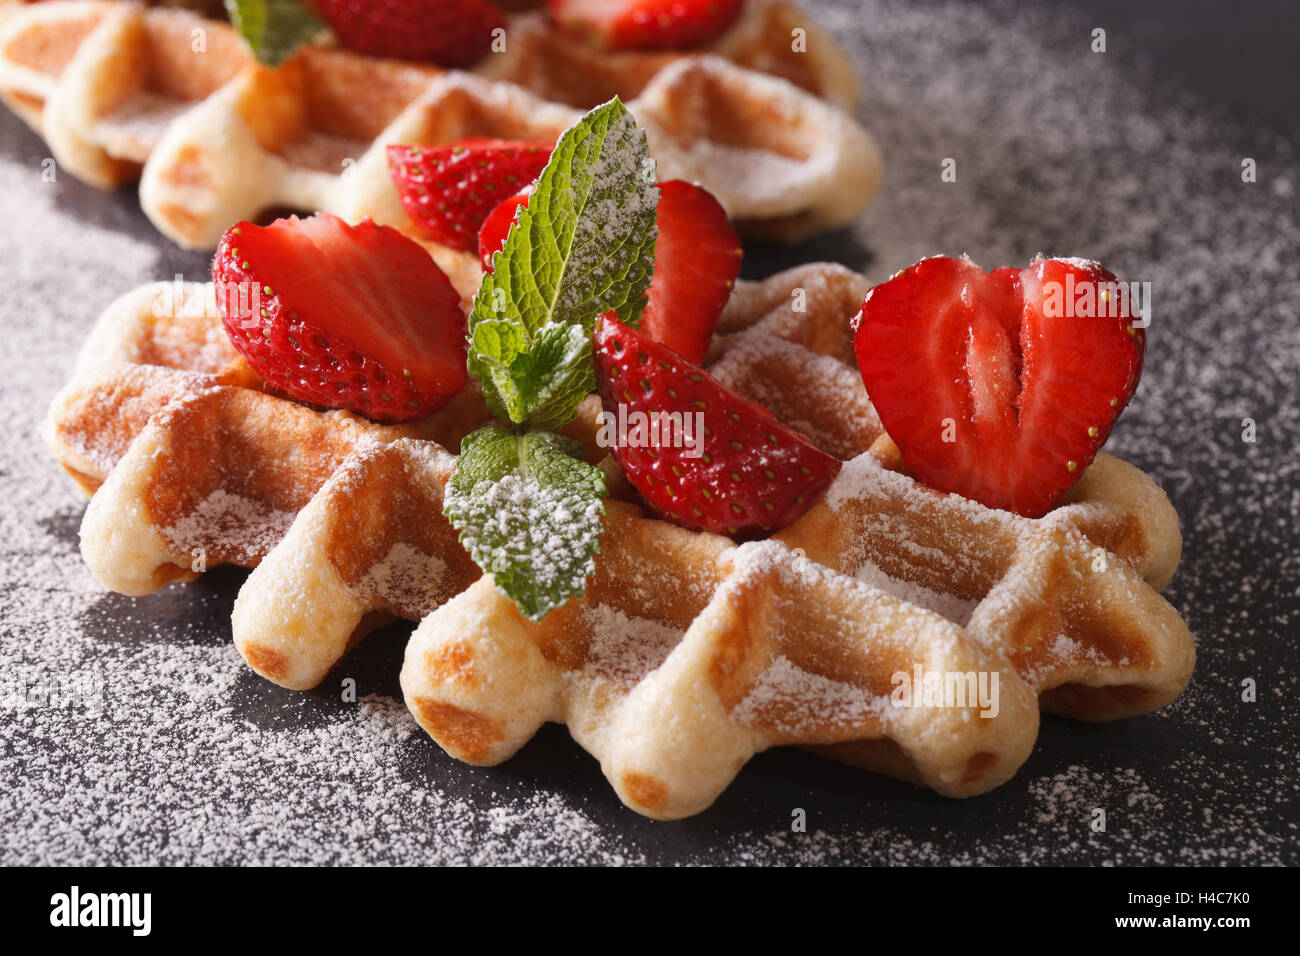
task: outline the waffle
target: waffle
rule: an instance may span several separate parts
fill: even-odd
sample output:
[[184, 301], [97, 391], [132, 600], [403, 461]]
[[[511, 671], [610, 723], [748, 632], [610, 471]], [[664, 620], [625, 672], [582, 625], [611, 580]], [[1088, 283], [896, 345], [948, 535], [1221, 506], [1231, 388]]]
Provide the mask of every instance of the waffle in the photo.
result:
[[[1190, 679], [1196, 651], [1183, 620], [1159, 595], [1177, 566], [1182, 543], [1176, 514], [1163, 493], [1142, 471], [1102, 453], [1060, 506], [1041, 519], [1027, 519], [925, 488], [902, 472], [900, 455], [875, 419], [852, 364], [848, 323], [860, 300], [850, 274], [815, 265], [739, 287], [723, 317], [710, 371], [741, 393], [766, 404], [787, 423], [821, 422], [821, 429], [802, 428], [818, 445], [849, 460], [821, 503], [769, 540], [742, 544], [650, 520], [624, 506], [611, 507], [597, 570], [585, 593], [538, 623], [526, 622], [486, 577], [424, 619], [411, 637], [401, 675], [406, 701], [421, 724], [447, 752], [472, 763], [493, 764], [508, 758], [546, 721], [560, 721], [595, 758], [625, 804], [650, 817], [673, 820], [706, 809], [753, 754], [773, 746], [798, 745], [956, 797], [982, 793], [1007, 780], [1027, 757], [1036, 738], [1039, 709], [1082, 720], [1109, 720], [1150, 712], [1176, 699]], [[998, 713], [977, 717], [980, 707], [893, 707], [894, 675], [916, 673], [997, 677]], [[792, 292], [808, 292], [808, 313], [794, 311]]]
[[[366, 215], [415, 235], [389, 177], [385, 147], [392, 142], [438, 144], [475, 136], [552, 140], [591, 106], [618, 93], [648, 136], [661, 178], [698, 181], [715, 194], [744, 234], [790, 240], [846, 225], [871, 201], [881, 178], [881, 162], [873, 139], [839, 106], [853, 103], [853, 73], [830, 37], [810, 27], [808, 53], [790, 52], [790, 25], [807, 19], [788, 3], [751, 0], [741, 21], [706, 53], [613, 53], [596, 51], [552, 26], [541, 12], [518, 14], [509, 21], [506, 53], [489, 55], [475, 72], [453, 71], [371, 58], [327, 47], [307, 47], [276, 71], [256, 64], [229, 25], [182, 11], [95, 0], [62, 0], [9, 10], [0, 23], [0, 96], [47, 141], [60, 167], [88, 183], [108, 189], [139, 177], [141, 206], [160, 231], [185, 248], [211, 249], [229, 225], [271, 209], [326, 210], [354, 222]], [[454, 281], [472, 269], [464, 253], [429, 247]], [[205, 39], [204, 52], [193, 51], [195, 30]]]
[[476, 389], [468, 388], [441, 411], [416, 423], [388, 427], [342, 411], [320, 412], [272, 393], [230, 346], [218, 317], [211, 284], [155, 285], [124, 295], [105, 312], [85, 344], [69, 386], [56, 398], [44, 430], [46, 439], [77, 483], [93, 496], [81, 525], [82, 552], [91, 571], [107, 588], [135, 596], [224, 564], [259, 568], [244, 587], [234, 613], [234, 641], [254, 669], [289, 688], [313, 687], [363, 634], [398, 617], [418, 619], [480, 576], [441, 513], [441, 491], [455, 464], [447, 450], [490, 417]]
[[[476, 764], [508, 759], [545, 721], [561, 721], [594, 756], [626, 805], [653, 818], [676, 819], [707, 808], [754, 752], [793, 744], [962, 798], [1007, 781], [1034, 747], [1039, 708], [1086, 721], [1147, 713], [1176, 699], [1190, 678], [1195, 652], [1187, 627], [1158, 593], [1176, 569], [1181, 543], [1176, 515], [1163, 493], [1142, 471], [1100, 454], [1062, 505], [1041, 519], [1026, 519], [923, 488], [904, 473], [851, 364], [850, 317], [867, 289], [864, 279], [837, 266], [813, 265], [735, 288], [706, 363], [713, 373], [848, 462], [822, 502], [769, 540], [742, 544], [645, 516], [614, 465], [602, 549], [586, 592], [537, 623], [526, 622], [465, 556], [440, 508], [460, 438], [487, 417], [472, 388], [430, 419], [402, 426], [379, 426], [342, 411], [319, 412], [272, 394], [224, 342], [209, 287], [146, 286], [118, 300], [101, 318], [45, 425], [44, 436], [65, 468], [93, 495], [82, 524], [82, 552], [93, 573], [115, 591], [145, 593], [223, 562], [253, 567], [232, 612], [235, 643], [254, 670], [289, 688], [313, 687], [367, 630], [395, 617], [420, 621], [408, 646], [400, 681], [411, 713], [448, 753]], [[892, 707], [896, 676], [920, 673], [971, 676], [997, 688], [996, 707], [972, 698], [953, 706]], [[594, 439], [600, 401], [592, 396], [566, 431], [585, 444], [590, 462], [603, 456]]]

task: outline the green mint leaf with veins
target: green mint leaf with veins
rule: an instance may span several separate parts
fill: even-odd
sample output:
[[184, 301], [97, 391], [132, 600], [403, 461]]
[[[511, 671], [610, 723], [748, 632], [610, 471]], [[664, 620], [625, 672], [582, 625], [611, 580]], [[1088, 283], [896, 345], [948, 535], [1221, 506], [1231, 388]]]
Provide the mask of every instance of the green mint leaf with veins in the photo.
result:
[[589, 343], [584, 351], [577, 348], [577, 332], [561, 331], [571, 325], [589, 340], [597, 316], [611, 309], [633, 327], [643, 309], [654, 266], [658, 189], [644, 134], [617, 97], [586, 115], [560, 137], [533, 193], [494, 260], [494, 271], [484, 276], [470, 316], [469, 371], [482, 381], [486, 403], [503, 420], [555, 429], [573, 418], [578, 404], [595, 386]]
[[270, 66], [277, 66], [290, 56], [298, 47], [325, 28], [325, 24], [305, 8], [299, 0], [222, 0], [236, 31], [243, 37], [258, 60]]
[[555, 430], [572, 420], [576, 407], [595, 386], [591, 333], [579, 325], [548, 323], [526, 344], [516, 325], [500, 320], [488, 320], [479, 324], [471, 335], [471, 349], [477, 349], [482, 357], [480, 376], [494, 411], [502, 420], [527, 421], [530, 427]]
[[460, 533], [460, 541], [481, 569], [493, 575], [496, 588], [512, 600], [525, 617], [536, 622], [574, 595], [582, 595], [587, 577], [594, 571], [594, 556], [599, 550], [606, 483], [604, 471], [583, 461], [581, 444], [552, 432], [534, 431], [519, 435], [499, 426], [487, 426], [464, 438], [456, 469], [444, 496], [444, 513]]
[[571, 325], [552, 322], [542, 327], [533, 338], [531, 350], [520, 356], [514, 366], [524, 374], [523, 382], [526, 392], [527, 422], [531, 428], [559, 429], [574, 418], [576, 408], [595, 387], [592, 332], [581, 325]]

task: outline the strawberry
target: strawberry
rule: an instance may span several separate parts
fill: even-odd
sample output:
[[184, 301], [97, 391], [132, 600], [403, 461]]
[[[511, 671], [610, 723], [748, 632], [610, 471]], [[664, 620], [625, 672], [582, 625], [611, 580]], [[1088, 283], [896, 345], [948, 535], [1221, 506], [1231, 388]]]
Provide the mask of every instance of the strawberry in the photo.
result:
[[727, 301], [739, 273], [742, 255], [741, 241], [715, 197], [703, 188], [680, 180], [661, 182], [657, 215], [658, 233], [654, 274], [639, 327], [653, 339], [671, 347], [690, 362], [702, 362], [720, 314]]
[[735, 22], [743, 6], [743, 0], [548, 0], [549, 11], [558, 22], [587, 36], [600, 45], [618, 49], [682, 49], [695, 47], [717, 38]]
[[[610, 312], [598, 320], [593, 341], [597, 384], [606, 413], [629, 421], [628, 441], [612, 440], [608, 443], [622, 470], [651, 508], [670, 520], [690, 528], [729, 533], [768, 531], [788, 524], [817, 502], [840, 470], [841, 463], [777, 421], [766, 409], [735, 394], [707, 373], [642, 332], [623, 325]], [[677, 415], [682, 422], [696, 422], [695, 413], [701, 414], [703, 427], [673, 448], [673, 437], [662, 432], [667, 415]], [[637, 412], [658, 421], [661, 432], [658, 443], [636, 441]]]
[[344, 47], [371, 56], [433, 62], [445, 67], [467, 67], [490, 52], [494, 31], [506, 27], [504, 15], [487, 0], [316, 0], [316, 6]]
[[388, 152], [390, 172], [406, 213], [428, 238], [445, 245], [471, 252], [476, 249], [478, 234], [486, 218], [502, 201], [536, 179], [549, 159], [554, 143], [477, 139], [468, 139], [459, 143], [435, 146], [389, 145]]
[[1034, 518], [1045, 514], [1087, 469], [1137, 385], [1144, 355], [1145, 333], [1132, 325], [1127, 299], [1099, 284], [1116, 282], [1114, 275], [1095, 262], [1038, 258], [1025, 269], [1001, 268], [986, 274], [967, 259], [932, 258], [923, 260], [870, 291], [856, 319], [855, 350], [864, 383], [883, 424], [901, 452], [904, 463], [919, 480], [938, 490], [957, 493], [991, 506]]
[[423, 248], [394, 229], [365, 220], [355, 227], [332, 215], [320, 213], [312, 217], [280, 219], [263, 228], [244, 221], [230, 228], [221, 240], [212, 267], [220, 314], [232, 344], [268, 383], [297, 400], [321, 406], [350, 409], [379, 421], [402, 421], [422, 417], [444, 405], [466, 385], [466, 322], [456, 290]]
[[493, 271], [492, 261], [496, 253], [503, 247], [519, 210], [527, 206], [529, 197], [534, 187], [530, 185], [503, 202], [488, 215], [479, 231], [478, 240], [480, 257], [484, 271], [489, 273]]

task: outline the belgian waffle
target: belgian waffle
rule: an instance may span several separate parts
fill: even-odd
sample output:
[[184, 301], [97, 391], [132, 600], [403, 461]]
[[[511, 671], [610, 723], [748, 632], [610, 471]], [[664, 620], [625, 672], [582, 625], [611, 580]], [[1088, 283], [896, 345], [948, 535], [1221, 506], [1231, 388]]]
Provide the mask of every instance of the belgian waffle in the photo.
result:
[[[753, 753], [775, 745], [800, 745], [958, 797], [984, 792], [1009, 778], [1033, 749], [1040, 708], [1088, 721], [1146, 713], [1175, 699], [1190, 678], [1195, 647], [1180, 617], [1158, 594], [1177, 566], [1181, 542], [1176, 515], [1161, 490], [1138, 469], [1101, 454], [1062, 504], [1042, 519], [1021, 518], [926, 489], [906, 475], [853, 370], [848, 320], [862, 300], [866, 281], [839, 266], [813, 265], [736, 287], [707, 362], [713, 374], [848, 462], [822, 502], [769, 540], [746, 543], [675, 527], [644, 515], [627, 484], [614, 480], [601, 553], [586, 592], [536, 624], [526, 622], [467, 559], [441, 512], [442, 495], [460, 438], [487, 416], [472, 389], [430, 419], [404, 426], [377, 426], [344, 412], [318, 412], [275, 395], [229, 350], [205, 286], [168, 298], [160, 285], [126, 295], [99, 320], [69, 385], [53, 403], [44, 435], [61, 462], [94, 495], [82, 525], [83, 554], [95, 575], [115, 590], [142, 594], [221, 562], [253, 566], [232, 614], [235, 642], [254, 670], [287, 687], [313, 687], [367, 629], [394, 616], [418, 620], [401, 674], [408, 707], [439, 744], [458, 758], [483, 765], [505, 760], [547, 720], [561, 721], [597, 759], [624, 803], [647, 816], [675, 819], [706, 808]], [[974, 676], [998, 687], [997, 705], [893, 706], [894, 677], [924, 672]], [[594, 396], [568, 429], [597, 461]]]
[[[435, 144], [476, 136], [551, 140], [590, 106], [619, 93], [646, 132], [662, 178], [698, 181], [716, 195], [744, 233], [791, 240], [847, 224], [871, 201], [881, 178], [880, 154], [870, 136], [839, 106], [852, 104], [856, 88], [851, 70], [833, 41], [788, 3], [751, 0], [745, 16], [709, 50], [686, 54], [599, 52], [552, 26], [542, 13], [517, 14], [509, 22], [506, 53], [489, 55], [475, 72], [446, 71], [310, 45], [274, 71], [256, 64], [229, 25], [181, 11], [97, 0], [62, 0], [8, 9], [0, 23], [0, 96], [46, 140], [60, 166], [84, 181], [107, 189], [139, 177], [141, 204], [160, 231], [186, 248], [213, 248], [228, 225], [277, 207], [329, 211], [355, 222], [365, 215], [414, 235], [388, 175], [385, 146], [395, 142]], [[449, 249], [431, 249], [452, 278], [468, 269]], [[790, 50], [791, 23], [809, 31], [807, 54]]]

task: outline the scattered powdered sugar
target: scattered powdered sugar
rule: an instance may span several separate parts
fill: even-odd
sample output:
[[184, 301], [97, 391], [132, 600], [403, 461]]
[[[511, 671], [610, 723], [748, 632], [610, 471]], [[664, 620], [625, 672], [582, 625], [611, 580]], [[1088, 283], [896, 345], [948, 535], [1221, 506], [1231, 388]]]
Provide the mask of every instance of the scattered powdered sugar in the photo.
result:
[[[982, 523], [995, 522], [1008, 529], [1025, 528], [1029, 526], [1012, 513], [984, 507], [975, 502], [957, 495], [946, 495], [940, 498], [930, 489], [901, 475], [884, 468], [876, 457], [869, 453], [863, 453], [845, 463], [836, 479], [827, 491], [824, 500], [832, 508], [838, 508], [851, 501], [869, 498], [885, 497], [901, 499], [911, 508], [931, 508], [941, 499], [943, 508], [950, 510], [954, 516], [961, 516]], [[920, 548], [915, 542], [903, 542], [907, 547]]]
[[[864, 437], [878, 421], [862, 386], [858, 372], [832, 357], [816, 355], [802, 347], [773, 336], [761, 335], [752, 331], [731, 341], [725, 354], [708, 371], [724, 384], [737, 388], [743, 384], [745, 396], [770, 410], [786, 425], [804, 435], [828, 453], [843, 457], [862, 451], [867, 441], [841, 438], [847, 421], [860, 426]], [[817, 409], [822, 421], [799, 420], [786, 413], [788, 408]], [[790, 371], [782, 376], [764, 371], [769, 362]]]
[[239, 556], [239, 564], [252, 562], [269, 552], [283, 537], [296, 516], [295, 512], [279, 510], [262, 502], [240, 496], [219, 488], [206, 497], [192, 512], [177, 519], [170, 526], [159, 529], [162, 535], [178, 552], [189, 553], [205, 548], [217, 548]]
[[[824, 496], [825, 503], [832, 508], [838, 508], [847, 502], [863, 498], [876, 493], [883, 483], [889, 480], [890, 473], [882, 467], [878, 459], [869, 453], [862, 453], [844, 464], [836, 478]], [[903, 482], [895, 482], [899, 489], [903, 488]]]
[[380, 561], [370, 568], [355, 588], [359, 598], [367, 602], [376, 597], [421, 618], [436, 608], [444, 579], [448, 571], [446, 562], [436, 555], [429, 555], [405, 542], [396, 542]]
[[875, 697], [859, 687], [804, 670], [782, 655], [777, 655], [760, 675], [749, 692], [731, 712], [732, 718], [744, 725], [768, 724], [774, 720], [778, 729], [789, 734], [800, 734], [828, 724], [851, 725], [860, 722], [870, 715], [881, 713], [889, 703], [887, 699]]
[[1124, 657], [1111, 661], [1094, 646], [1086, 646], [1070, 638], [1064, 634], [1057, 634], [1038, 666], [1026, 670], [1021, 676], [1032, 685], [1036, 685], [1047, 675], [1059, 672], [1063, 668], [1075, 667], [1082, 663], [1098, 666], [1103, 666], [1109, 663], [1122, 667], [1128, 665], [1128, 658]]
[[634, 685], [649, 673], [660, 666], [681, 640], [684, 632], [661, 622], [639, 617], [632, 617], [609, 605], [587, 605], [582, 610], [584, 621], [593, 633], [588, 650], [588, 671], [591, 675], [629, 686]]
[[554, 222], [555, 229], [572, 228], [566, 273], [581, 280], [567, 282], [558, 291], [556, 312], [579, 307], [592, 287], [590, 280], [601, 273], [609, 275], [619, 260], [609, 256], [609, 250], [622, 247], [633, 248], [632, 243], [640, 234], [648, 235], [658, 197], [658, 189], [648, 188], [641, 169], [629, 159], [630, 152], [638, 146], [645, 149], [645, 133], [638, 128], [629, 113], [613, 119], [606, 132], [603, 150], [587, 170], [587, 194], [575, 222]]
[[[67, 430], [55, 432], [48, 417], [38, 425], [38, 432], [57, 449], [61, 456], [68, 452], [83, 459], [100, 475], [106, 476], [127, 449], [121, 445], [121, 436], [112, 431], [104, 432]], [[167, 379], [170, 394], [174, 396], [172, 406], [190, 401], [208, 392], [214, 385], [209, 377], [168, 370], [159, 376]], [[119, 381], [130, 390], [146, 393], [151, 383], [150, 372], [137, 365], [120, 365], [111, 373], [120, 376]], [[112, 407], [111, 402], [114, 397], [109, 391], [97, 391], [79, 396], [78, 400], [84, 402], [84, 418], [91, 420], [104, 417]]]
[[856, 579], [902, 600], [930, 610], [962, 626], [966, 625], [979, 602], [954, 595], [933, 590], [921, 585], [890, 576], [869, 559], [864, 559], [855, 572]]
[[785, 581], [810, 583], [820, 576], [830, 575], [830, 570], [797, 554], [778, 541], [768, 539], [744, 543], [726, 555], [732, 569], [727, 579], [733, 587], [744, 582], [758, 580], [775, 572]]
[[[341, 701], [335, 676], [311, 693], [288, 692], [251, 675], [229, 643], [229, 614], [239, 576], [220, 573], [137, 600], [102, 593], [79, 560], [76, 534], [84, 503], [34, 433], [95, 315], [125, 289], [147, 280], [204, 276], [209, 258], [179, 251], [151, 231], [130, 189], [102, 195], [59, 171], [55, 183], [40, 178], [48, 149], [6, 113], [0, 119], [0, 220], [22, 225], [0, 237], [9, 284], [0, 311], [8, 359], [0, 390], [0, 680], [27, 685], [0, 698], [0, 863], [892, 863], [1297, 863], [1300, 672], [1295, 646], [1300, 568], [1300, 404], [1295, 401], [1300, 354], [1300, 272], [1295, 143], [1243, 125], [1218, 107], [1167, 88], [1151, 97], [1130, 37], [1111, 29], [1112, 54], [1087, 54], [1091, 19], [1059, 8], [1039, 11], [1015, 4], [825, 2], [814, 15], [852, 54], [863, 83], [862, 119], [882, 146], [887, 172], [879, 199], [857, 227], [793, 251], [750, 248], [749, 269], [780, 268], [808, 258], [836, 258], [881, 279], [925, 254], [969, 252], [984, 267], [1025, 262], [1039, 250], [1098, 258], [1124, 279], [1151, 280], [1156, 299], [1142, 386], [1107, 447], [1160, 479], [1181, 514], [1186, 539], [1182, 566], [1166, 594], [1198, 636], [1198, 671], [1184, 697], [1153, 716], [1097, 726], [1044, 717], [1036, 750], [1015, 778], [986, 796], [956, 802], [794, 750], [760, 754], [707, 814], [685, 825], [652, 824], [621, 808], [593, 762], [553, 726], [501, 768], [471, 768], [445, 757], [408, 716], [395, 682], [403, 634], [375, 633], [342, 663], [364, 692], [357, 703]], [[1259, 182], [1240, 182], [1242, 156], [1259, 159]], [[807, 810], [808, 833], [790, 833], [791, 808]], [[957, 183], [939, 181], [942, 158], [957, 159]], [[1254, 702], [1242, 701], [1244, 680], [1256, 682]], [[1095, 809], [1106, 811], [1106, 830], [1093, 830]], [[1241, 441], [1249, 417], [1259, 440]]]

